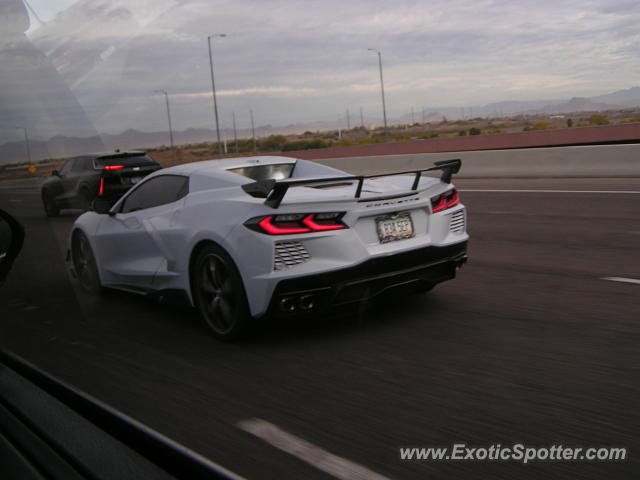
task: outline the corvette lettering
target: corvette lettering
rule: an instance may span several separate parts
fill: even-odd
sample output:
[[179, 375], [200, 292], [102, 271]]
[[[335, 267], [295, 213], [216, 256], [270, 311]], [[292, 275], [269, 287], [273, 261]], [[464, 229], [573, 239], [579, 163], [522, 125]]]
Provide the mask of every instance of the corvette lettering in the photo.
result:
[[371, 203], [366, 205], [366, 208], [377, 207], [387, 206], [394, 205], [403, 204], [418, 201], [420, 200], [420, 197], [414, 197], [414, 198], [398, 200], [394, 200], [379, 202]]

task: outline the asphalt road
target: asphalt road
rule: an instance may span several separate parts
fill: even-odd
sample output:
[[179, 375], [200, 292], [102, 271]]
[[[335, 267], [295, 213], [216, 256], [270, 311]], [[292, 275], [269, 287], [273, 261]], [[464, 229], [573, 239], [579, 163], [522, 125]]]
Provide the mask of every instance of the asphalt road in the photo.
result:
[[[241, 475], [251, 479], [335, 478], [237, 427], [240, 421], [260, 418], [320, 448], [392, 479], [496, 478], [500, 479], [579, 478], [637, 478], [640, 474], [640, 284], [606, 281], [604, 277], [640, 278], [640, 194], [620, 193], [509, 192], [477, 190], [521, 190], [640, 191], [640, 179], [603, 179], [495, 180], [481, 179], [456, 181], [470, 214], [470, 261], [455, 280], [441, 285], [428, 294], [380, 301], [360, 313], [308, 323], [272, 323], [243, 343], [228, 345], [212, 340], [192, 311], [113, 291], [96, 300], [82, 295], [66, 272], [63, 259], [66, 236], [77, 211], [52, 219], [45, 218], [36, 189], [27, 182], [0, 183], [0, 207], [13, 212], [26, 226], [25, 247], [0, 295], [0, 344], [67, 381]], [[477, 446], [524, 443], [534, 446], [621, 446], [629, 448], [630, 461], [619, 463], [582, 463], [408, 462], [399, 460], [399, 446], [448, 446], [460, 442]]]

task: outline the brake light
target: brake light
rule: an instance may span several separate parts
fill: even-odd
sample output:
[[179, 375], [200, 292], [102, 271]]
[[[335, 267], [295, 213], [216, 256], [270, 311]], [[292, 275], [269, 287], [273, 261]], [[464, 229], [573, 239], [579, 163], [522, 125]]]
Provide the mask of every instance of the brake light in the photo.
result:
[[106, 165], [105, 167], [104, 165], [104, 170], [108, 171], [119, 170], [124, 168], [124, 165]]
[[307, 226], [314, 231], [326, 231], [337, 230], [346, 228], [345, 224], [339, 223], [317, 223], [316, 219], [321, 220], [316, 218], [318, 214], [310, 214], [303, 219], [303, 223]]
[[325, 212], [323, 213], [283, 214], [260, 217], [248, 220], [245, 224], [246, 227], [258, 232], [273, 235], [282, 235], [329, 231], [343, 229], [348, 227], [342, 223], [341, 219], [344, 214], [343, 212]]
[[269, 216], [259, 222], [258, 225], [267, 233], [274, 235], [290, 234], [301, 233], [305, 233], [310, 231], [310, 229], [297, 226], [296, 227], [296, 223], [283, 223], [279, 226], [272, 223], [273, 217]]
[[453, 207], [459, 204], [459, 195], [456, 189], [453, 189], [446, 192], [431, 199], [432, 207], [432, 213], [436, 213]]
[[104, 191], [104, 177], [102, 177], [100, 178], [99, 189], [98, 196], [99, 196], [103, 195]]

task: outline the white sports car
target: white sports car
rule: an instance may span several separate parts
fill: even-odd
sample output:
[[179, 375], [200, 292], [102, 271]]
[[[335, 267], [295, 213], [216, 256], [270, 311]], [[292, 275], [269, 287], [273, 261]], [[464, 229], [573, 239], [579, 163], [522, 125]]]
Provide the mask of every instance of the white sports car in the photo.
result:
[[[394, 287], [402, 291], [430, 290], [435, 284], [455, 277], [456, 269], [466, 262], [467, 239], [465, 210], [450, 179], [460, 169], [460, 160], [445, 160], [428, 169], [377, 175], [352, 175], [321, 164], [292, 158], [269, 156], [206, 161], [181, 165], [154, 172], [130, 190], [112, 207], [97, 200], [92, 211], [79, 216], [71, 229], [68, 258], [72, 271], [86, 291], [98, 292], [103, 286], [146, 294], [179, 291], [196, 307], [216, 337], [231, 340], [246, 332], [251, 320], [270, 315], [311, 314], [365, 300]], [[440, 180], [423, 174], [430, 170], [442, 170]]]

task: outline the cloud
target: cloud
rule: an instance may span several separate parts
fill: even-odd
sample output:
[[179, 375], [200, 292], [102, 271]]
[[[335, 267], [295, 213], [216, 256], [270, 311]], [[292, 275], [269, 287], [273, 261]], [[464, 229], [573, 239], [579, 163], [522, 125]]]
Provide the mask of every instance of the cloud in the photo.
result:
[[388, 1], [234, 0], [81, 0], [31, 36], [35, 44], [49, 56], [100, 130], [115, 132], [130, 126], [148, 131], [163, 127], [152, 92], [158, 88], [169, 90], [179, 122], [176, 128], [210, 125], [211, 117], [209, 60], [206, 37], [213, 33], [226, 33], [228, 37], [212, 39], [213, 57], [222, 117], [234, 111], [258, 110], [263, 121], [273, 123], [335, 118], [347, 108], [363, 107], [376, 115], [380, 108], [377, 56], [366, 48], [381, 49], [389, 115], [401, 115], [413, 106], [471, 106], [501, 100], [522, 100], [598, 94], [635, 85], [639, 74], [640, 3], [625, 0], [509, 1], [476, 0]]

